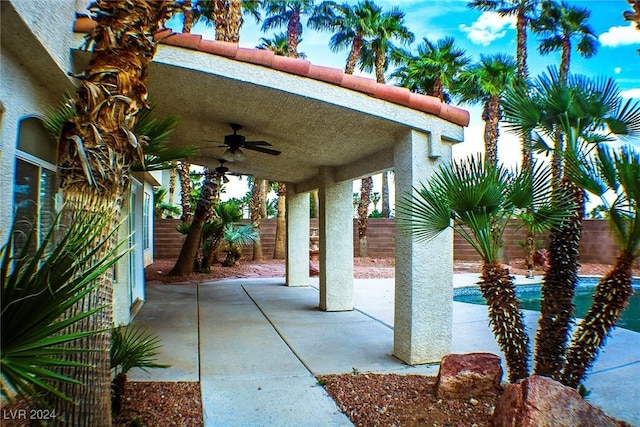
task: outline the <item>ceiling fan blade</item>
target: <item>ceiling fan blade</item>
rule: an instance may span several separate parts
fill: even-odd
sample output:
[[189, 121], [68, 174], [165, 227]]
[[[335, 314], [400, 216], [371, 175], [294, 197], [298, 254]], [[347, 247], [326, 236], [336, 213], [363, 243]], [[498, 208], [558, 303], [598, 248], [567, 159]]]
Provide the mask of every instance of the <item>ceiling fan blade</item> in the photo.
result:
[[244, 143], [245, 147], [246, 145], [261, 146], [272, 146], [272, 144], [271, 144], [266, 141], [263, 141], [259, 140], [257, 141], [245, 141]]
[[279, 155], [281, 152], [277, 150], [266, 148], [259, 146], [245, 146], [246, 149], [264, 153], [272, 155]]

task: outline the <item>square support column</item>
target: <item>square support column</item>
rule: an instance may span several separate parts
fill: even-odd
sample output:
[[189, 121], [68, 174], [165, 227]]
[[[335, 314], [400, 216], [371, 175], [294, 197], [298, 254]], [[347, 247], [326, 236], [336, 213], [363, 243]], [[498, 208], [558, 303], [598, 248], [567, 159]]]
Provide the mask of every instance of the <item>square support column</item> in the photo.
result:
[[286, 286], [308, 286], [309, 282], [309, 236], [310, 222], [309, 218], [310, 206], [309, 195], [306, 193], [297, 194], [294, 189], [296, 185], [287, 183], [286, 206], [287, 238], [286, 261]]
[[344, 311], [353, 309], [353, 193], [351, 181], [335, 183], [333, 170], [329, 168], [324, 168], [320, 170], [319, 208], [320, 292], [320, 308], [326, 311]]
[[[441, 357], [450, 352], [452, 335], [453, 281], [453, 244], [451, 231], [447, 230], [429, 242], [420, 241], [396, 227], [395, 270], [394, 355], [410, 365], [439, 361]], [[451, 160], [451, 147], [438, 147], [438, 157], [431, 155], [435, 150], [429, 148], [433, 144], [442, 145], [437, 133], [430, 135], [412, 130], [395, 147], [394, 151], [396, 200], [400, 200], [405, 192], [414, 192], [413, 188], [425, 183], [439, 165]]]

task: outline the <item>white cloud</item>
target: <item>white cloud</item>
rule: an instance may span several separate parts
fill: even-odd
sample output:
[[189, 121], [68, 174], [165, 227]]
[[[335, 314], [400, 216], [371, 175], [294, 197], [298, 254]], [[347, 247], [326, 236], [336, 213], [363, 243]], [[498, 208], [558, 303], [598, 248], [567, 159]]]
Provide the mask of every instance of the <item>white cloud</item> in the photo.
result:
[[640, 88], [636, 88], [632, 89], [626, 90], [620, 92], [620, 95], [624, 98], [639, 98], [640, 100]]
[[469, 26], [460, 23], [459, 27], [460, 31], [467, 33], [467, 37], [475, 44], [486, 46], [495, 40], [504, 37], [508, 29], [512, 29], [515, 28], [515, 17], [502, 17], [494, 12], [484, 12]]
[[640, 43], [640, 32], [635, 27], [635, 23], [631, 22], [629, 26], [617, 26], [609, 28], [609, 30], [599, 36], [599, 40], [603, 46], [615, 47], [625, 45]]
[[616, 74], [620, 74], [622, 70], [621, 67], [615, 67], [614, 69], [614, 73]]

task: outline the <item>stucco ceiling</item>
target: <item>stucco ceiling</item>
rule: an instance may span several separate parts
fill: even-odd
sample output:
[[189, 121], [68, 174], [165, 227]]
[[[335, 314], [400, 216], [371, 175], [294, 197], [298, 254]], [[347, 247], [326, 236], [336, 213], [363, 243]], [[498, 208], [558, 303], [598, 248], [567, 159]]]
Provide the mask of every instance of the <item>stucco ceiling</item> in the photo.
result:
[[[321, 166], [343, 168], [379, 153], [384, 158], [372, 165], [371, 173], [393, 166], [393, 159], [388, 154], [390, 148], [411, 129], [429, 130], [433, 126], [444, 128], [443, 135], [453, 141], [462, 140], [462, 128], [429, 114], [371, 97], [365, 94], [326, 83], [222, 57], [169, 46], [160, 46], [155, 59], [149, 69], [148, 87], [151, 99], [159, 115], [180, 114], [181, 120], [171, 139], [172, 145], [188, 145], [198, 147], [201, 153], [191, 163], [215, 167], [225, 148], [217, 148], [218, 143], [204, 140], [223, 141], [225, 135], [232, 133], [228, 123], [240, 123], [244, 128], [239, 132], [249, 140], [266, 140], [282, 153], [277, 157], [245, 149], [246, 161], [225, 164], [232, 171], [280, 182], [297, 183], [313, 181]], [[74, 55], [76, 68], [83, 67], [88, 58], [88, 53], [75, 50]]]

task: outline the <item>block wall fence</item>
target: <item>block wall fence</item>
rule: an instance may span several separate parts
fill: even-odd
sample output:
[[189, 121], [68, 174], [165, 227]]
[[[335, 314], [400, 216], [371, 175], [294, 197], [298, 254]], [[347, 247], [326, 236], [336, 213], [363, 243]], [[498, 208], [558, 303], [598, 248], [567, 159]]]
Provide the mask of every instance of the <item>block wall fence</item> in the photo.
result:
[[[596, 220], [585, 220], [580, 250], [581, 262], [612, 264], [615, 260], [617, 252], [617, 246], [610, 232], [606, 221]], [[176, 219], [155, 219], [154, 224], [154, 259], [176, 259], [179, 254], [184, 236], [175, 230], [180, 221]], [[395, 233], [395, 219], [369, 219], [368, 235], [367, 237], [370, 257], [394, 257]], [[518, 241], [525, 241], [525, 232], [523, 228], [514, 232], [516, 226], [508, 226], [506, 234], [508, 238], [506, 245], [506, 253], [509, 258], [524, 258], [524, 252]], [[261, 220], [261, 239], [265, 258], [272, 258], [275, 241], [275, 233], [276, 221], [273, 219]], [[459, 236], [454, 235], [454, 260], [459, 261], [477, 261], [478, 257], [470, 245]], [[354, 219], [354, 231], [353, 235], [354, 249], [354, 256], [358, 256], [358, 240], [357, 223]], [[247, 247], [243, 249], [245, 259], [252, 259], [252, 247]], [[309, 227], [318, 228], [318, 219], [311, 218]], [[540, 240], [542, 247], [547, 246], [542, 237]], [[635, 264], [640, 269], [640, 259]]]

